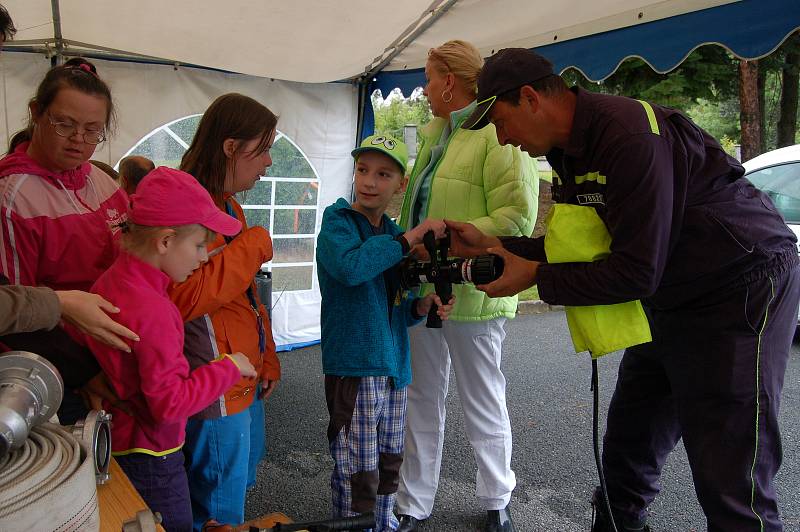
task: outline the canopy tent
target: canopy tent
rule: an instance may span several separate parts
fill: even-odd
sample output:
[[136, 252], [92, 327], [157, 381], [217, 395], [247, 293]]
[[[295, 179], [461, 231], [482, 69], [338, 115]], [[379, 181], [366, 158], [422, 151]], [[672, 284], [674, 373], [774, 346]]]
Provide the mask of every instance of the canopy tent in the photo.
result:
[[[444, 35], [455, 35], [471, 21], [491, 20], [493, 15], [504, 22], [486, 45], [479, 39], [472, 40], [486, 56], [503, 47], [520, 47], [531, 48], [548, 57], [560, 72], [573, 66], [591, 80], [600, 81], [613, 73], [622, 61], [630, 57], [642, 57], [656, 72], [666, 72], [676, 67], [698, 46], [709, 43], [721, 44], [741, 58], [757, 58], [769, 54], [800, 25], [800, 3], [781, 0], [750, 0], [735, 2], [720, 1], [614, 2], [622, 8], [617, 12], [609, 11], [608, 3], [574, 1], [564, 4], [529, 2], [518, 0], [498, 9], [497, 2], [465, 2], [456, 4], [435, 26]], [[436, 34], [430, 39], [427, 32], [390, 62], [377, 76], [377, 87], [413, 89], [424, 79], [422, 69], [428, 49], [441, 43]], [[541, 21], [563, 20], [564, 13], [584, 13], [570, 18], [570, 25], [554, 24], [550, 27], [542, 26]], [[505, 41], [497, 41], [498, 35], [507, 35], [505, 30], [510, 30]], [[509, 24], [518, 24], [522, 29], [508, 28]]]
[[[296, 83], [200, 69], [104, 60], [93, 60], [99, 73], [111, 88], [118, 117], [118, 127], [115, 135], [98, 147], [93, 157], [113, 166], [137, 144], [163, 125], [184, 117], [202, 114], [214, 99], [224, 93], [239, 92], [264, 103], [279, 116], [279, 132], [293, 143], [307, 162], [304, 173], [262, 179], [278, 201], [255, 201], [259, 204], [271, 204], [271, 223], [264, 224], [272, 231], [275, 259], [272, 265], [273, 279], [273, 331], [277, 344], [285, 348], [318, 340], [320, 336], [319, 311], [320, 296], [313, 267], [315, 234], [323, 208], [342, 196], [349, 197], [352, 174], [352, 159], [349, 154], [356, 135], [357, 117], [357, 90], [353, 85]], [[23, 127], [27, 118], [27, 104], [51, 63], [42, 54], [4, 53], [0, 54], [0, 65], [2, 69], [3, 115], [0, 119], [6, 138]], [[317, 194], [309, 208], [308, 202], [280, 200], [281, 187], [290, 188], [305, 184], [317, 185]], [[311, 215], [310, 228], [293, 228], [292, 217]], [[247, 215], [260, 212], [254, 207], [245, 211]]]
[[[3, 89], [1, 126], [6, 139], [25, 123], [27, 102], [54, 55], [85, 55], [95, 58], [100, 74], [111, 85], [119, 115], [118, 133], [101, 147], [95, 157], [112, 164], [163, 125], [203, 112], [215, 96], [236, 90], [262, 101], [280, 115], [279, 130], [307, 160], [310, 175], [274, 177], [270, 182], [272, 204], [251, 206], [255, 209], [271, 209], [270, 228], [278, 228], [279, 211], [294, 210], [294, 225], [273, 233], [277, 248], [272, 272], [296, 269], [309, 280], [282, 293], [278, 282], [273, 293], [273, 325], [278, 345], [302, 344], [319, 338], [319, 293], [313, 263], [313, 246], [324, 207], [351, 192], [352, 164], [349, 154], [358, 137], [372, 131], [372, 111], [368, 94], [377, 87], [385, 93], [397, 86], [406, 92], [424, 83], [422, 71], [428, 49], [454, 37], [471, 41], [486, 55], [507, 45], [534, 48], [550, 58], [560, 71], [572, 65], [596, 81], [610, 75], [625, 57], [641, 56], [660, 72], [673, 68], [694, 48], [706, 42], [719, 42], [741, 57], [754, 59], [770, 52], [800, 25], [800, 3], [795, 0], [594, 0], [409, 0], [392, 4], [353, 0], [338, 3], [321, 0], [272, 1], [230, 0], [224, 4], [191, 0], [125, 2], [120, 0], [3, 0], [20, 31], [0, 56]], [[282, 203], [274, 191], [284, 184], [295, 185], [297, 180], [314, 184], [313, 200], [315, 207]], [[313, 230], [299, 228], [298, 213], [312, 215]]]
[[[756, 59], [770, 54], [792, 33], [800, 27], [800, 2], [789, 0], [745, 0], [736, 2], [701, 2], [683, 1], [614, 3], [635, 5], [620, 6], [620, 11], [602, 13], [606, 6], [602, 6], [596, 19], [569, 17], [573, 24], [558, 26], [517, 39], [518, 32], [512, 31], [508, 40], [482, 47], [477, 39], [472, 41], [488, 55], [501, 48], [510, 46], [532, 48], [552, 61], [558, 72], [574, 68], [593, 81], [601, 81], [613, 74], [625, 58], [640, 57], [657, 72], [665, 73], [675, 68], [695, 49], [705, 44], [719, 44], [742, 59]], [[443, 40], [429, 39], [426, 34], [398, 56], [372, 78], [369, 92], [379, 90], [385, 95], [396, 87], [406, 95], [424, 83], [424, 59], [420, 60], [429, 48], [437, 46]], [[586, 12], [585, 5], [590, 3], [595, 9], [602, 3], [570, 2], [572, 6], [552, 5], [532, 6], [533, 2], [520, 1], [516, 7], [502, 13], [521, 13], [521, 8], [530, 9], [526, 15], [507, 17], [510, 23], [530, 28], [530, 20], [541, 31], [540, 20], [562, 20], [563, 13]], [[465, 5], [457, 4], [436, 28], [446, 35], [458, 35], [458, 29], [471, 21], [490, 20], [493, 13], [501, 13], [495, 6], [496, 2], [469, 2]], [[370, 107], [366, 109], [364, 130], [372, 130], [372, 116]]]

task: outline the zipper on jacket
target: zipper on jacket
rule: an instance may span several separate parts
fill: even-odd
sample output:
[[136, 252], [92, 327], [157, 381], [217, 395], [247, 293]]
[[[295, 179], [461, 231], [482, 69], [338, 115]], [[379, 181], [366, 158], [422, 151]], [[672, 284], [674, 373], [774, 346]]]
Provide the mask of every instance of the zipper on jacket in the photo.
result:
[[[424, 216], [423, 220], [427, 218], [432, 195], [432, 190], [433, 182], [439, 167], [445, 158], [451, 142], [460, 129], [460, 124], [464, 122], [464, 119], [456, 124], [456, 128], [452, 130], [446, 142], [442, 153], [431, 172], [430, 183], [430, 188], [426, 203], [424, 210]], [[413, 210], [413, 206], [417, 199], [420, 186], [413, 189], [412, 201], [409, 206], [409, 218], [408, 222], [410, 225], [413, 221], [409, 219]]]
[[[258, 358], [263, 368], [264, 352], [266, 349], [266, 325], [261, 315], [258, 310], [257, 303], [255, 282], [251, 281], [246, 291], [246, 295], [250, 308], [255, 313], [258, 337]], [[228, 200], [224, 200], [224, 205], [226, 214], [242, 222], [242, 226], [245, 227], [246, 220], [240, 220], [237, 214]], [[226, 244], [231, 242], [235, 237], [226, 237], [224, 239]]]

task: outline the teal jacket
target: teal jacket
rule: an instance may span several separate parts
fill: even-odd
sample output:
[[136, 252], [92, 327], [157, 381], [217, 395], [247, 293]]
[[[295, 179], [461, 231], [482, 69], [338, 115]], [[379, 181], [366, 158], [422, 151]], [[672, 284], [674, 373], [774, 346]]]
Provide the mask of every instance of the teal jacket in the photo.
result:
[[[459, 129], [464, 116], [455, 125], [454, 133], [450, 135], [444, 152], [433, 172], [427, 208], [427, 218], [446, 219], [471, 223], [485, 234], [500, 236], [530, 236], [535, 224], [538, 207], [538, 174], [535, 160], [513, 146], [500, 146], [497, 140], [495, 129], [491, 124], [477, 131]], [[481, 321], [501, 317], [514, 318], [518, 297], [490, 298], [470, 285], [453, 285], [456, 302], [448, 319], [456, 321]], [[399, 224], [407, 230], [412, 205], [422, 184], [418, 178], [431, 159], [431, 149], [436, 145], [447, 122], [442, 118], [434, 118], [432, 122], [420, 130], [421, 141], [399, 217]], [[432, 292], [432, 285], [424, 285], [421, 294]]]
[[321, 310], [321, 340], [323, 371], [325, 375], [348, 376], [387, 376], [393, 378], [398, 389], [411, 383], [410, 349], [407, 328], [421, 321], [412, 314], [414, 299], [410, 292], [401, 290], [395, 266], [403, 259], [403, 246], [394, 238], [403, 231], [385, 215], [382, 220], [387, 233], [374, 236], [369, 222], [363, 214], [353, 209], [345, 199], [341, 198], [325, 209], [316, 251], [318, 278], [322, 297]]

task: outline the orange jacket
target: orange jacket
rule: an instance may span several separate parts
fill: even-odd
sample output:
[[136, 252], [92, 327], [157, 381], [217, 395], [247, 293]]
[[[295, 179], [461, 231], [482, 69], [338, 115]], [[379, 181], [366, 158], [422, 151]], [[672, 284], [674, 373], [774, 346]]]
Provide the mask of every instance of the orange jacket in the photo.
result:
[[[272, 258], [273, 250], [269, 233], [262, 227], [248, 228], [240, 205], [231, 197], [226, 200], [243, 226], [243, 231], [227, 244], [221, 234], [209, 246], [209, 259], [185, 281], [171, 286], [170, 297], [180, 311], [185, 324], [186, 335], [184, 351], [192, 369], [208, 363], [225, 353], [243, 352], [259, 372], [260, 380], [280, 380], [280, 363], [277, 357], [269, 319], [263, 304], [259, 301], [253, 278], [261, 265]], [[241, 378], [239, 382], [205, 410], [196, 415], [193, 419], [206, 419], [235, 414], [249, 407], [260, 385], [256, 379]], [[248, 286], [252, 288], [264, 326], [266, 350], [259, 352], [258, 320], [247, 294]]]

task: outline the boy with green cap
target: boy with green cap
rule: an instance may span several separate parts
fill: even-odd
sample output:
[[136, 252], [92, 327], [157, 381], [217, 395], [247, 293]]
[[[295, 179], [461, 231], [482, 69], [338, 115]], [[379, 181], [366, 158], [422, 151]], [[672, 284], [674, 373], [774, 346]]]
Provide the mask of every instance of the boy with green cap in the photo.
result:
[[434, 303], [439, 307], [439, 315], [445, 320], [452, 306], [452, 300], [445, 306], [435, 294], [416, 299], [401, 288], [396, 266], [430, 229], [438, 239], [444, 236], [445, 225], [442, 220], [427, 220], [405, 233], [384, 213], [392, 197], [406, 186], [407, 147], [390, 136], [372, 135], [351, 153], [356, 160], [354, 179], [355, 201], [351, 204], [342, 198], [325, 210], [316, 252], [321, 295], [322, 353], [326, 398], [330, 419], [327, 433], [331, 454], [335, 462], [331, 479], [333, 515], [342, 517], [375, 511], [377, 531], [395, 530], [399, 523], [392, 513], [403, 450], [407, 387], [411, 380], [410, 352], [407, 328], [421, 321]]

